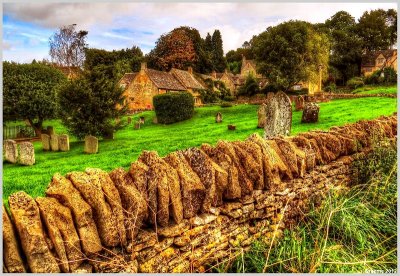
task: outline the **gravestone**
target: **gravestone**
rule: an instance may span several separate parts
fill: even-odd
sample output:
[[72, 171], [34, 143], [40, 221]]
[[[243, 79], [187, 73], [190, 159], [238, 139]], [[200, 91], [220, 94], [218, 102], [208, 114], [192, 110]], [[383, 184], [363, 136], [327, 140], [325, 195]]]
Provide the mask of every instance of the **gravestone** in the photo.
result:
[[122, 121], [121, 120], [119, 117], [115, 119], [115, 123], [118, 124]]
[[303, 97], [302, 96], [298, 96], [297, 98], [296, 96], [294, 103], [295, 101], [295, 110], [298, 111], [303, 110], [305, 102]]
[[86, 153], [93, 154], [98, 152], [98, 139], [95, 137], [90, 135], [85, 137], [85, 143], [84, 152]]
[[156, 124], [158, 124], [158, 120], [157, 117], [154, 117], [153, 119], [153, 123]]
[[320, 108], [318, 104], [310, 102], [305, 104], [302, 116], [301, 122], [304, 123], [313, 123], [318, 122], [319, 112]]
[[228, 125], [228, 130], [236, 130], [236, 126], [234, 125]]
[[19, 163], [23, 165], [27, 165], [29, 166], [35, 164], [35, 156], [34, 147], [32, 143], [30, 142], [22, 142], [20, 145], [20, 154]]
[[58, 135], [54, 134], [53, 134], [51, 135], [50, 136], [50, 146], [52, 151], [58, 151], [59, 149], [59, 139]]
[[131, 124], [132, 120], [132, 118], [130, 117], [127, 118], [127, 123], [130, 124]]
[[48, 126], [47, 129], [47, 134], [51, 136], [52, 135], [56, 134], [55, 133], [53, 126]]
[[258, 123], [257, 127], [260, 128], [264, 128], [266, 124], [266, 106], [263, 102], [263, 104], [261, 104], [258, 110]]
[[289, 98], [286, 94], [282, 92], [275, 93], [267, 93], [266, 110], [266, 123], [264, 129], [264, 137], [267, 139], [277, 136], [286, 136], [290, 135], [292, 118], [292, 110], [291, 103]]
[[18, 152], [17, 143], [13, 140], [5, 140], [3, 145], [5, 153], [5, 160], [11, 163], [17, 163], [18, 159]]
[[50, 136], [46, 134], [41, 133], [43, 134], [41, 134], [41, 138], [42, 146], [44, 151], [47, 151], [51, 150], [50, 141]]
[[134, 128], [135, 129], [140, 129], [140, 125], [141, 125], [140, 121], [136, 122], [135, 121]]
[[142, 124], [146, 123], [145, 122], [145, 117], [141, 116], [139, 119], [139, 122]]
[[221, 123], [222, 121], [222, 115], [219, 111], [216, 115], [215, 121], [217, 122], [215, 123]]
[[59, 135], [58, 137], [59, 145], [59, 150], [62, 151], [68, 151], [70, 150], [69, 137], [68, 135], [64, 134], [63, 135]]

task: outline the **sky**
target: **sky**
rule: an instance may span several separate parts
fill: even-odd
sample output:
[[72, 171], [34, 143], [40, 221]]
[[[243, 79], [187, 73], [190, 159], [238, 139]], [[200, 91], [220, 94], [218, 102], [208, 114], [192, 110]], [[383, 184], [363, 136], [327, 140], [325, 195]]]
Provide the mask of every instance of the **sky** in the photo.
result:
[[134, 3], [13, 3], [3, 3], [3, 60], [22, 62], [30, 62], [34, 59], [38, 60], [49, 59], [49, 37], [63, 25], [77, 24], [77, 30], [88, 30], [87, 42], [90, 47], [108, 50], [129, 48], [136, 44], [146, 54], [153, 48], [160, 35], [180, 26], [189, 26], [198, 29], [204, 39], [208, 31], [212, 34], [215, 29], [219, 29], [222, 35], [224, 52], [240, 47], [246, 41], [265, 30], [268, 26], [273, 26], [288, 20], [303, 20], [313, 23], [323, 22], [340, 10], [348, 11], [357, 21], [365, 11], [381, 8], [386, 10], [391, 8], [397, 9], [396, 3], [212, 3]]

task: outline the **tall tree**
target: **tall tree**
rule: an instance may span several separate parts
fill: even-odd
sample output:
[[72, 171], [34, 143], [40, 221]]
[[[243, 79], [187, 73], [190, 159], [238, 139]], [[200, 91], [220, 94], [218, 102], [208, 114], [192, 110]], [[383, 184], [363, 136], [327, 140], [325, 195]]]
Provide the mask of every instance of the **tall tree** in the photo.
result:
[[319, 76], [319, 69], [322, 65], [322, 73], [325, 78], [327, 70], [329, 55], [329, 41], [326, 35], [316, 31], [311, 24], [303, 21], [288, 21], [273, 27], [269, 27], [266, 31], [255, 37], [252, 41], [253, 52], [257, 61], [259, 72], [268, 78], [271, 84], [281, 87], [285, 90], [289, 89], [295, 84], [301, 81], [307, 81], [318, 82]]
[[23, 64], [4, 62], [3, 65], [3, 112], [5, 121], [19, 119], [28, 120], [30, 124], [34, 128], [37, 135], [40, 135], [44, 119], [56, 118], [58, 108], [57, 101], [57, 94], [61, 85], [66, 82], [66, 77], [61, 71], [51, 66], [39, 63]]
[[393, 9], [386, 11], [382, 9], [378, 9], [364, 12], [359, 20], [358, 27], [358, 33], [363, 41], [363, 48], [368, 51], [381, 50], [387, 49], [393, 45], [397, 39], [397, 12]]
[[205, 40], [204, 47], [205, 51], [209, 52], [211, 53], [213, 49], [212, 41], [212, 37], [211, 37], [210, 33], [207, 33]]
[[52, 61], [61, 66], [74, 67], [78, 67], [82, 66], [85, 58], [85, 54], [84, 50], [87, 46], [86, 41], [86, 37], [88, 32], [83, 30], [77, 31], [75, 30], [76, 24], [67, 26], [61, 27], [58, 31], [51, 36], [49, 40], [50, 49], [49, 53], [51, 57]]
[[226, 66], [226, 62], [223, 51], [223, 43], [221, 34], [219, 30], [215, 30], [213, 34], [211, 39], [212, 43], [212, 59], [213, 69], [219, 72], [223, 72], [225, 70]]

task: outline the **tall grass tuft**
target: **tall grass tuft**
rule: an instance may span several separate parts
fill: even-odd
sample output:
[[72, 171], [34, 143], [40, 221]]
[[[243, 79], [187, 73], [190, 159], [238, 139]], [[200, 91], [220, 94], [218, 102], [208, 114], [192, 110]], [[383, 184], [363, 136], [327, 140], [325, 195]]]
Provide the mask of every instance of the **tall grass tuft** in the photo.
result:
[[356, 184], [349, 189], [340, 193], [331, 190], [319, 208], [312, 208], [311, 211], [301, 223], [290, 230], [284, 230], [284, 236], [270, 249], [269, 245], [260, 240], [253, 243], [250, 251], [237, 256], [235, 260], [228, 265], [220, 265], [217, 271], [232, 272], [296, 272], [307, 273], [311, 272], [326, 273], [336, 273], [397, 272], [397, 169], [396, 150], [394, 146], [379, 148], [366, 159], [355, 163], [353, 168], [365, 182]]

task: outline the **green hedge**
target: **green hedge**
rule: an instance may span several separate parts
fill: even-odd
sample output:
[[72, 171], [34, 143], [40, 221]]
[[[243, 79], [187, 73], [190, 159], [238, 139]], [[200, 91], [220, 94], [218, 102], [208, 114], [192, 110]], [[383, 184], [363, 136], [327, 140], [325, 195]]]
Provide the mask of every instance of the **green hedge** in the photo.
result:
[[153, 104], [155, 111], [157, 117], [158, 123], [165, 124], [169, 124], [181, 121], [188, 119], [192, 117], [194, 112], [194, 100], [193, 96], [189, 93], [185, 92], [171, 92], [166, 94], [157, 95], [153, 97]]

